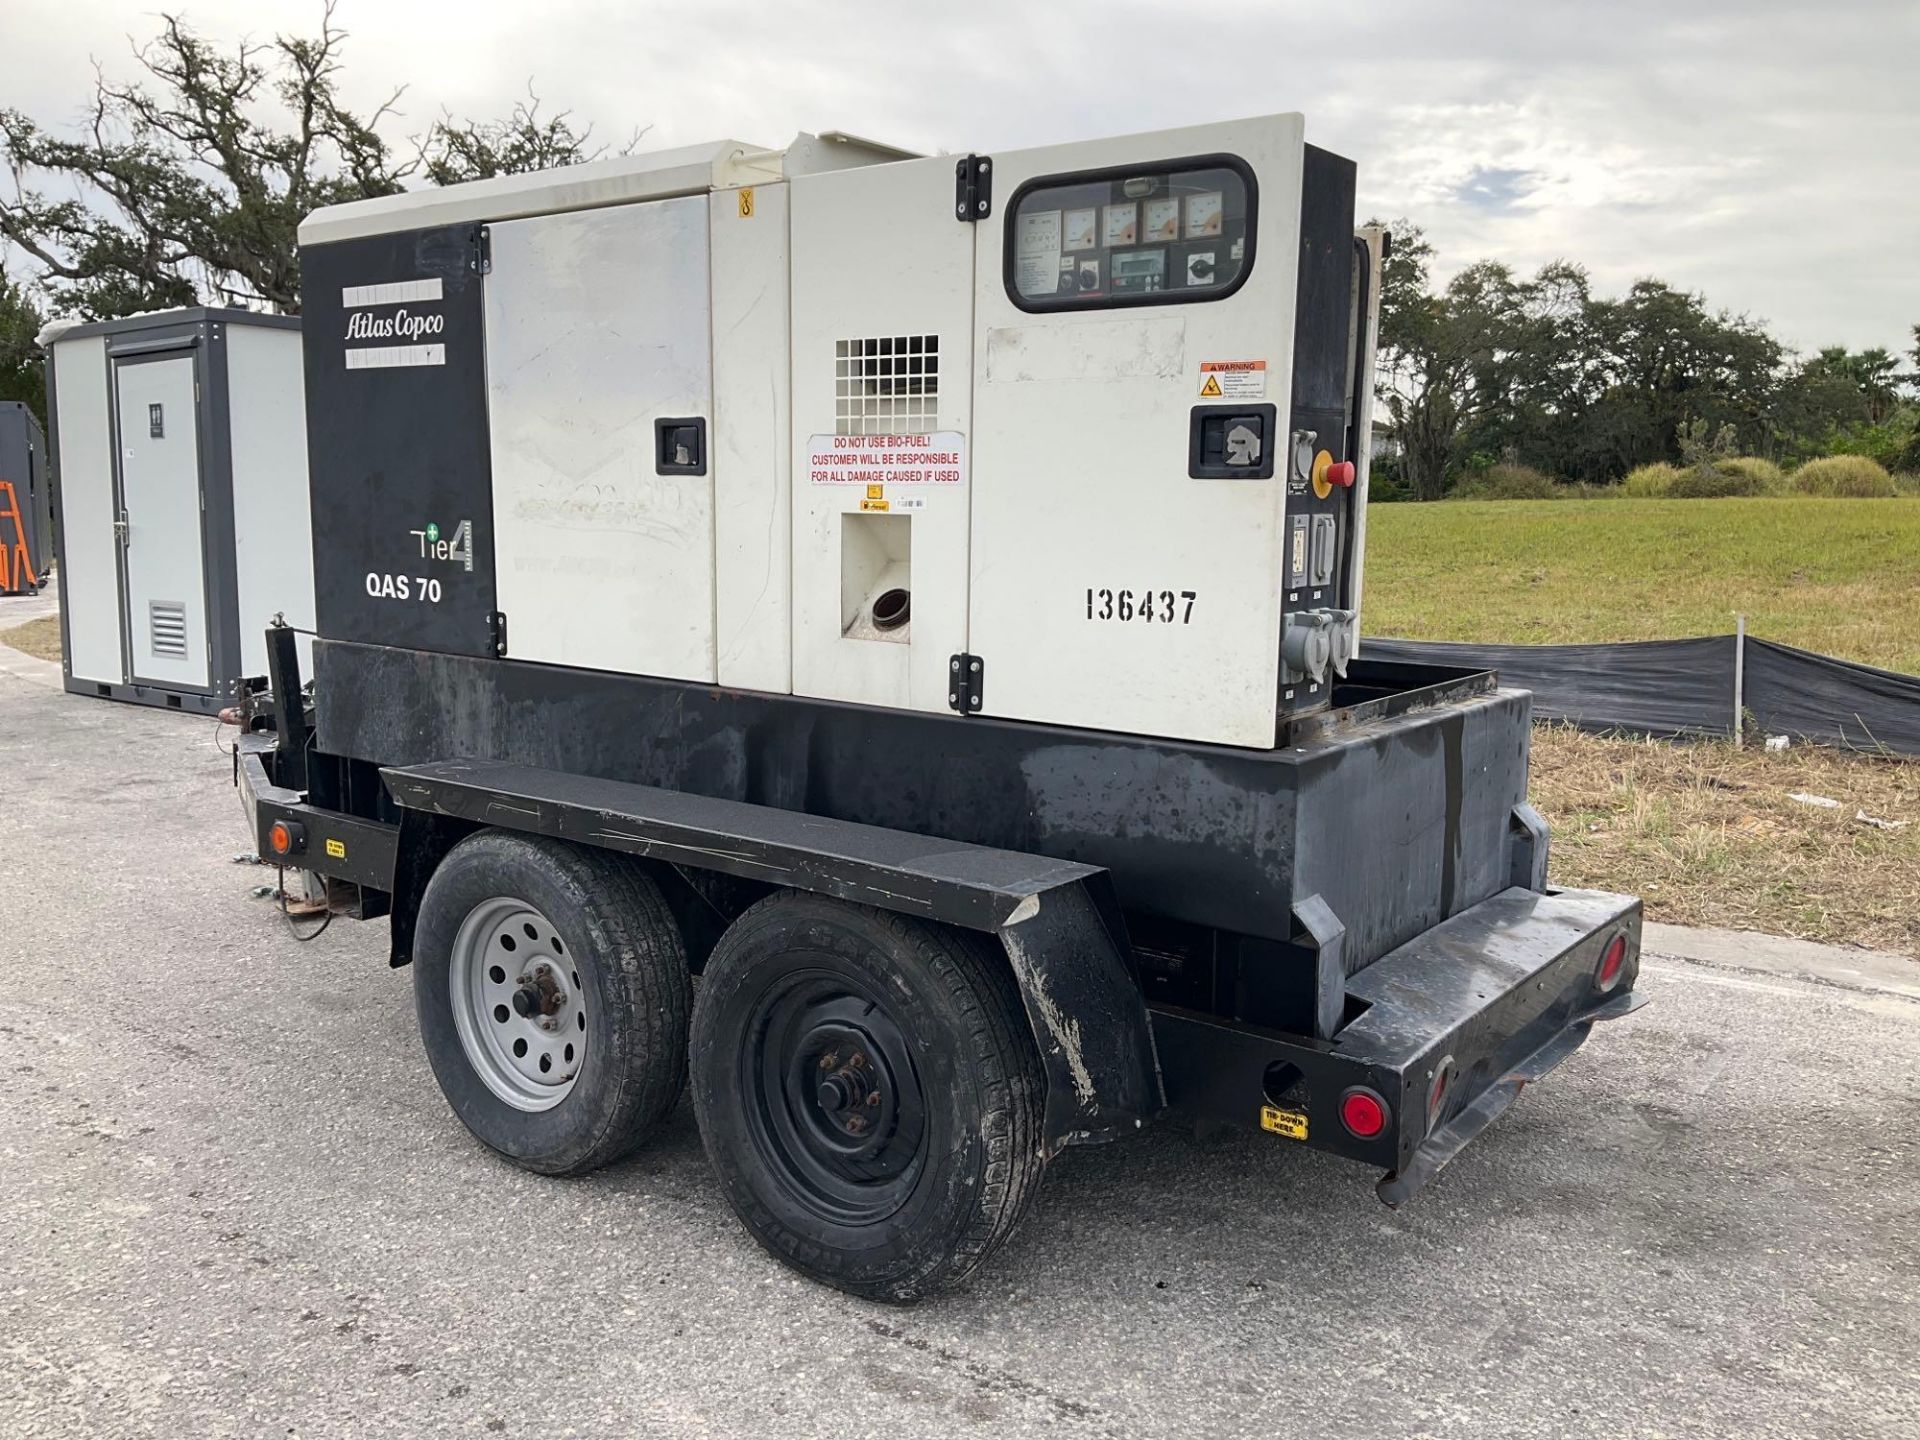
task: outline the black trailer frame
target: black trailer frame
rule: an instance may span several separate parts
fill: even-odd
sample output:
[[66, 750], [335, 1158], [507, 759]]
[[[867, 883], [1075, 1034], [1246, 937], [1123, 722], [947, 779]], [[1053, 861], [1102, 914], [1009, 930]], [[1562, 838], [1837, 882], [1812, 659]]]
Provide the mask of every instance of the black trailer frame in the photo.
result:
[[[743, 886], [749, 899], [779, 887], [818, 893], [995, 937], [1015, 975], [1046, 1074], [1044, 1149], [1115, 1138], [1170, 1110], [1207, 1123], [1254, 1128], [1381, 1167], [1380, 1198], [1394, 1205], [1411, 1196], [1534, 1080], [1572, 1053], [1596, 1023], [1635, 1010], [1641, 904], [1630, 896], [1544, 889], [1545, 833], [1529, 809], [1516, 815], [1506, 883], [1350, 971], [1340, 959], [1341, 921], [1323, 901], [1293, 908], [1334, 963], [1317, 969], [1338, 1000], [1335, 1026], [1281, 1028], [1193, 1008], [1156, 995], [1150, 951], [1138, 942], [1114, 872], [1107, 866], [719, 796], [501, 759], [445, 757], [369, 768], [318, 751], [289, 630], [269, 631], [274, 733], [250, 732], [235, 750], [236, 781], [248, 794], [262, 856], [326, 876], [336, 909], [367, 918], [392, 911], [393, 965], [409, 963], [413, 912], [436, 863], [463, 837], [490, 826], [633, 855], [656, 869], [699, 963], [723, 919], [714, 886]], [[1376, 675], [1342, 711], [1297, 726], [1298, 749], [1322, 742], [1354, 754], [1425, 707], [1469, 706], [1490, 692], [1491, 677], [1403, 673], [1397, 686]], [[1359, 1139], [1341, 1124], [1342, 1100], [1358, 1088], [1383, 1098], [1391, 1123], [1375, 1138]], [[1600, 981], [1601, 957], [1619, 939], [1626, 954], [1611, 982]], [[948, 720], [978, 735], [982, 721]]]

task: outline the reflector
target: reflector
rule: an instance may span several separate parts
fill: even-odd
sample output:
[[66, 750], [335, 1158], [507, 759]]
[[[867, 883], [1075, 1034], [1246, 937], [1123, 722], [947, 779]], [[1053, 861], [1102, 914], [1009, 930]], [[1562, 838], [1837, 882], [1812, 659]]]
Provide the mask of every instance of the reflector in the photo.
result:
[[1343, 1125], [1358, 1139], [1371, 1139], [1378, 1137], [1386, 1128], [1387, 1112], [1384, 1100], [1372, 1090], [1362, 1087], [1354, 1087], [1345, 1092], [1340, 1102], [1340, 1114]]
[[1627, 943], [1624, 935], [1616, 935], [1607, 945], [1596, 972], [1596, 986], [1603, 991], [1611, 989], [1617, 982], [1623, 969], [1627, 951]]

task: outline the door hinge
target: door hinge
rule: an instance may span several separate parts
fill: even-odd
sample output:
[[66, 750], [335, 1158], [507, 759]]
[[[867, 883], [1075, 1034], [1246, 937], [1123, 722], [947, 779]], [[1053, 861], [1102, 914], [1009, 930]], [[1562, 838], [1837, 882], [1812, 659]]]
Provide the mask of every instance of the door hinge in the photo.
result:
[[991, 212], [991, 165], [989, 157], [970, 154], [956, 162], [956, 219], [962, 222], [975, 222], [987, 218]]
[[950, 684], [949, 707], [963, 714], [976, 714], [981, 712], [983, 703], [983, 661], [981, 657], [966, 653], [952, 655], [950, 662]]
[[472, 235], [469, 268], [470, 272], [477, 275], [486, 275], [491, 273], [491, 250], [490, 227], [482, 225], [475, 228]]
[[487, 619], [490, 653], [496, 658], [504, 658], [508, 655], [507, 618], [504, 612], [494, 611], [488, 613]]

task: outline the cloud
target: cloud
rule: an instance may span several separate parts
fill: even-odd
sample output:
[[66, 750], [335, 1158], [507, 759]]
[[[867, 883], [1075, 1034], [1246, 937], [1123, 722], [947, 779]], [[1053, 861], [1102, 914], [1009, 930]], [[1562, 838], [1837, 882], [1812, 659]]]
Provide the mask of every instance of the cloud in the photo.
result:
[[[1443, 274], [1485, 256], [1528, 269], [1562, 256], [1586, 264], [1604, 291], [1653, 274], [1770, 321], [1794, 345], [1906, 346], [1920, 307], [1909, 238], [1920, 231], [1920, 119], [1910, 62], [1920, 50], [1920, 4], [1899, 0], [1808, 6], [1798, 0], [1511, 0], [1388, 0], [1337, 8], [1291, 0], [1232, 6], [1230, 23], [1173, 0], [971, 0], [965, 5], [843, 3], [839, 0], [467, 0], [454, 21], [440, 0], [342, 0], [340, 20], [353, 34], [343, 79], [350, 96], [370, 109], [398, 82], [411, 82], [395, 135], [420, 131], [444, 103], [458, 114], [503, 112], [532, 77], [540, 94], [617, 139], [648, 125], [647, 146], [732, 137], [777, 146], [799, 129], [843, 129], [923, 150], [1001, 150], [1285, 110], [1304, 111], [1312, 140], [1358, 161], [1362, 210], [1420, 223], [1438, 247]], [[150, 31], [155, 20], [109, 0], [64, 0], [11, 32], [0, 54], [0, 96], [44, 120], [76, 118], [91, 80], [89, 54], [126, 73], [126, 30]], [[189, 0], [189, 17], [213, 36], [313, 29], [318, 8], [309, 0]]]
[[1506, 211], [1525, 199], [1539, 187], [1540, 179], [1538, 172], [1523, 169], [1477, 166], [1454, 191], [1453, 199], [1462, 204], [1483, 210]]

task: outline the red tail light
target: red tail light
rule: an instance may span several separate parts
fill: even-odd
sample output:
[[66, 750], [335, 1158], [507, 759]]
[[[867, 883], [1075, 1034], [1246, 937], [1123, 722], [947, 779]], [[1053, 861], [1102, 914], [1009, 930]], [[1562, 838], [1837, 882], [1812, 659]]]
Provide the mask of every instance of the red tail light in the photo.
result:
[[1616, 935], [1608, 942], [1595, 973], [1595, 984], [1600, 991], [1610, 990], [1618, 981], [1622, 973], [1627, 955], [1627, 941], [1625, 935]]
[[1357, 1138], [1367, 1141], [1379, 1137], [1387, 1127], [1389, 1116], [1385, 1100], [1376, 1092], [1368, 1088], [1356, 1086], [1350, 1088], [1342, 1095], [1339, 1110], [1341, 1120], [1346, 1129]]

